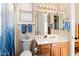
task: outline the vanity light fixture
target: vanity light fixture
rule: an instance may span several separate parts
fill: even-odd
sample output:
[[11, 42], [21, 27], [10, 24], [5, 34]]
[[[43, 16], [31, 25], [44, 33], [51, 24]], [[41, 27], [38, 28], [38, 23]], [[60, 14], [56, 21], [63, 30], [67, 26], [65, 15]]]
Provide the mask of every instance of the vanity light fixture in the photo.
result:
[[50, 9], [52, 12], [51, 8], [50, 6]]
[[44, 9], [44, 6], [42, 6], [42, 9]]
[[42, 5], [38, 5], [37, 7], [38, 9], [42, 9]]
[[47, 11], [46, 5], [45, 8]]
[[45, 6], [43, 4], [43, 8], [45, 11]]
[[56, 11], [56, 8], [54, 8], [54, 11]]
[[48, 11], [48, 6], [46, 6], [46, 7]]
[[39, 4], [37, 7], [39, 10], [41, 8]]
[[51, 9], [52, 11], [52, 8]]
[[55, 7], [51, 7], [46, 5], [38, 5], [37, 8], [39, 9], [51, 11], [57, 11], [57, 13], [61, 12], [65, 12], [65, 10], [64, 9], [60, 9]]

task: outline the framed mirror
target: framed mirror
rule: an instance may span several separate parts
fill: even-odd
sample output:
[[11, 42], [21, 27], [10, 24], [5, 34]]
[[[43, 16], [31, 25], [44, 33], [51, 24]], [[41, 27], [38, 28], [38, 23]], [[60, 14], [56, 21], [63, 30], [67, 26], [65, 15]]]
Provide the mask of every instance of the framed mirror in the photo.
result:
[[[57, 13], [47, 12], [49, 13], [43, 12], [37, 12], [36, 16], [37, 14], [37, 34], [42, 34], [40, 35], [47, 33], [48, 34], [52, 34], [50, 33], [54, 30], [60, 30], [63, 31], [61, 30], [65, 31], [69, 31], [70, 29], [70, 23], [69, 19], [66, 18], [65, 15], [64, 15], [61, 13]], [[44, 24], [45, 24], [45, 25], [44, 26]]]

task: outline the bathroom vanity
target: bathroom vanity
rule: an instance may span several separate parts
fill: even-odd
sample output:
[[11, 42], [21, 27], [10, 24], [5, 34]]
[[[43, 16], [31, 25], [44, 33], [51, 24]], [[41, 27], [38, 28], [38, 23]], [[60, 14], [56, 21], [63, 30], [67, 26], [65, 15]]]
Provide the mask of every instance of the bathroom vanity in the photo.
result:
[[46, 44], [38, 45], [38, 49], [39, 49], [38, 55], [47, 56], [68, 56], [69, 54], [69, 42], [57, 42], [59, 43]]
[[61, 38], [57, 39], [36, 39], [37, 45], [38, 50], [37, 55], [42, 56], [68, 56], [69, 54], [69, 40], [59, 39]]

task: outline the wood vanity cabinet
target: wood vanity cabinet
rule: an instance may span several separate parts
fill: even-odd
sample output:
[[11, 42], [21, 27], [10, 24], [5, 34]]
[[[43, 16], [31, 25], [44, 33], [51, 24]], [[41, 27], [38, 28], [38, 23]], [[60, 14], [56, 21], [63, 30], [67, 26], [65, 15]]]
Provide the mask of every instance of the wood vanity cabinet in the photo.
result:
[[58, 43], [46, 44], [38, 45], [38, 48], [39, 50], [37, 54], [43, 56], [68, 56], [69, 54], [69, 42], [56, 42]]

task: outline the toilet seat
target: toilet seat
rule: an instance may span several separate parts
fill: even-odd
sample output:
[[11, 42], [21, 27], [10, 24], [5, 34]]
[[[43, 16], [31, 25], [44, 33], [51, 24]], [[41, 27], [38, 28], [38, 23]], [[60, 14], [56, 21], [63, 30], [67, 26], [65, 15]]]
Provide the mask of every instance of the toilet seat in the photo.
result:
[[32, 54], [30, 50], [26, 50], [24, 51], [19, 55], [22, 56], [32, 56]]

